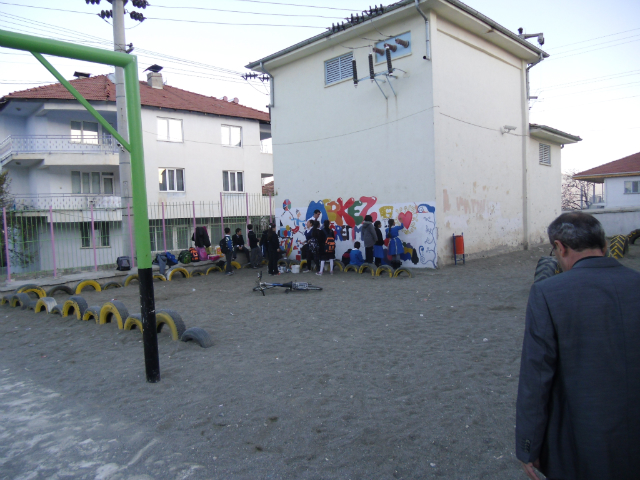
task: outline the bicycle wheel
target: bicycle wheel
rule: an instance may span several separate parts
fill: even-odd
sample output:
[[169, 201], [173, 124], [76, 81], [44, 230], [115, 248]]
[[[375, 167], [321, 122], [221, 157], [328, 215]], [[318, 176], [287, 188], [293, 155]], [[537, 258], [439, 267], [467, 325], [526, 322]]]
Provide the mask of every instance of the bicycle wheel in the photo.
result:
[[259, 291], [271, 289], [276, 287], [274, 285], [267, 284], [262, 286], [257, 286], [253, 288], [253, 291]]

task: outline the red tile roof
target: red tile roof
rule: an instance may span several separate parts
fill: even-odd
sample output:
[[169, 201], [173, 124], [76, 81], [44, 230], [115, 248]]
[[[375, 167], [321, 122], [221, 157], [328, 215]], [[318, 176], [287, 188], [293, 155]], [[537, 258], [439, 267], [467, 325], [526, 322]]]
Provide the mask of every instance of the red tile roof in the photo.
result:
[[274, 181], [271, 181], [262, 186], [262, 194], [265, 195], [274, 195]]
[[610, 162], [588, 170], [575, 174], [573, 178], [584, 177], [596, 177], [619, 176], [622, 174], [631, 174], [635, 175], [640, 174], [640, 152], [615, 161]]
[[[166, 85], [161, 89], [151, 88], [146, 82], [140, 81], [140, 93], [142, 106], [146, 106], [189, 111], [266, 121], [270, 121], [269, 114], [246, 106], [213, 97], [209, 97]], [[110, 101], [115, 102], [115, 84], [110, 81], [106, 75], [76, 79], [69, 82], [89, 101]], [[71, 100], [75, 98], [59, 83], [42, 86], [12, 93], [0, 99], [0, 104], [13, 99], [56, 99]]]

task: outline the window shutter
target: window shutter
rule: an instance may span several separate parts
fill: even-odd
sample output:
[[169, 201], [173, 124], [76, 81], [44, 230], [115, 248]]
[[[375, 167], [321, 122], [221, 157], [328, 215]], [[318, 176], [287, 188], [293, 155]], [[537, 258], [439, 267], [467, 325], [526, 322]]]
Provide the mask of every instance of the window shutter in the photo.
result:
[[539, 144], [539, 162], [542, 164], [549, 165], [551, 164], [550, 149], [550, 145], [543, 144]]
[[325, 62], [325, 81], [327, 85], [352, 77], [353, 73], [352, 61], [353, 59], [353, 53], [348, 53], [348, 54], [329, 60]]

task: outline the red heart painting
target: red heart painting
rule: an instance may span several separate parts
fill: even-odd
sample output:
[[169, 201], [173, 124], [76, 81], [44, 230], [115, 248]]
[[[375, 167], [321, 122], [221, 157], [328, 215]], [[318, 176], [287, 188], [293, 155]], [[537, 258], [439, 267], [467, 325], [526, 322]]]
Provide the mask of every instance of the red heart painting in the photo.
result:
[[410, 227], [412, 220], [412, 212], [408, 211], [406, 212], [402, 212], [398, 215], [398, 219], [403, 225], [406, 230]]

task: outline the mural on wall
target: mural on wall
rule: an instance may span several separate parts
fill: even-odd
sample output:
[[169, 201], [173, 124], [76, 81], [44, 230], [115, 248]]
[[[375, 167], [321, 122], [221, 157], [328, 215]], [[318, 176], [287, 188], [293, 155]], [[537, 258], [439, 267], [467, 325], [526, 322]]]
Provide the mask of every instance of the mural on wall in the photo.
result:
[[[384, 237], [388, 222], [392, 218], [404, 227], [399, 236], [404, 246], [404, 252], [401, 256], [404, 266], [428, 268], [436, 268], [437, 264], [436, 242], [437, 234], [435, 215], [435, 202], [406, 203], [394, 204], [379, 202], [376, 197], [361, 196], [358, 200], [352, 197], [345, 201], [341, 198], [312, 201], [306, 206], [297, 205], [289, 199], [283, 199], [282, 208], [276, 209], [275, 219], [282, 245], [287, 258], [300, 260], [300, 251], [305, 241], [304, 233], [307, 219], [311, 218], [316, 209], [321, 211], [321, 224], [328, 219], [331, 223], [331, 228], [336, 234], [336, 258], [340, 259], [343, 253], [352, 248], [355, 241], [361, 241], [361, 226], [366, 215], [371, 215], [374, 223], [378, 219], [382, 224], [381, 229]], [[385, 263], [389, 261], [387, 249], [388, 240], [385, 240], [384, 255]], [[360, 247], [364, 254], [364, 244]]]

